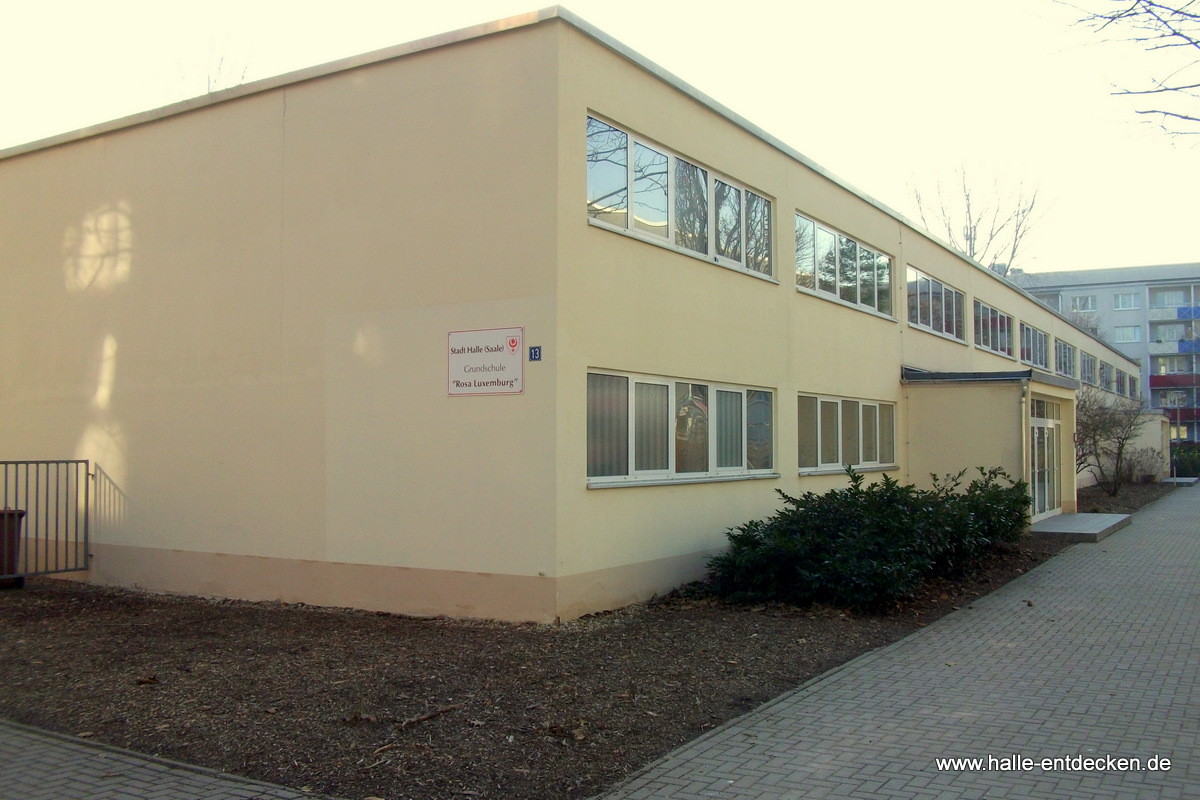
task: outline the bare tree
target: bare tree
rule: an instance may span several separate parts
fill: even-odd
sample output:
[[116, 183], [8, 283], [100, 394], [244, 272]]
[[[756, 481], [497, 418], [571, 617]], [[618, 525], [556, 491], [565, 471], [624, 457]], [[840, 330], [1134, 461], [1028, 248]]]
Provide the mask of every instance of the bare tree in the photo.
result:
[[249, 71], [249, 65], [243, 65], [239, 73], [236, 68], [227, 64], [225, 56], [221, 55], [207, 76], [207, 94], [213, 94], [219, 91], [231, 89], [243, 84]]
[[1098, 388], [1084, 385], [1076, 395], [1076, 430], [1075, 434], [1076, 472], [1091, 471], [1108, 495], [1115, 496], [1130, 478], [1129, 464], [1130, 446], [1149, 419], [1138, 401], [1123, 397], [1109, 398]]
[[1107, 337], [1101, 334], [1102, 316], [1096, 311], [1077, 311], [1068, 309], [1059, 313], [1068, 321], [1077, 327], [1085, 331], [1094, 337], [1108, 344]]
[[987, 199], [982, 199], [973, 190], [964, 167], [956, 171], [957, 182], [961, 185], [947, 191], [941, 182], [937, 184], [935, 201], [928, 202], [918, 187], [913, 192], [922, 224], [926, 229], [943, 235], [952, 247], [1003, 276], [1007, 275], [1016, 261], [1021, 244], [1035, 221], [1034, 212], [1038, 193], [1036, 188], [1028, 192], [1022, 184], [1013, 192], [1002, 191], [998, 181], [993, 182], [993, 191]]
[[1148, 51], [1175, 57], [1165, 75], [1151, 78], [1148, 86], [1140, 89], [1118, 89], [1114, 95], [1141, 95], [1154, 98], [1155, 105], [1136, 112], [1157, 117], [1162, 128], [1177, 133], [1200, 133], [1200, 0], [1173, 0], [1166, 2], [1151, 0], [1109, 0], [1107, 11], [1086, 11], [1080, 22], [1101, 33], [1120, 32], [1125, 40], [1135, 42]]

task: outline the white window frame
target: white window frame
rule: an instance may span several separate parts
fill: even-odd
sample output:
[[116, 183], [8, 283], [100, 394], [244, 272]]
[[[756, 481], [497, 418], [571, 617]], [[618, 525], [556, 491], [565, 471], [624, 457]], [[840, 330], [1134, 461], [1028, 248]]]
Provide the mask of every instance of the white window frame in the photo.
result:
[[1141, 293], [1136, 292], [1118, 292], [1113, 294], [1113, 309], [1118, 311], [1123, 310], [1136, 310], [1140, 309], [1140, 301]]
[[[913, 306], [906, 302], [907, 322], [909, 326], [950, 340], [966, 344], [967, 318], [965, 293], [937, 278], [909, 264], [906, 270], [906, 300], [907, 302], [909, 289], [915, 282], [919, 294], [928, 288], [930, 308], [932, 312], [935, 286], [940, 286], [942, 315], [942, 324], [940, 328], [933, 324], [932, 313], [928, 324], [920, 321], [921, 299], [919, 295], [915, 307], [917, 320], [913, 319]], [[945, 330], [948, 310], [955, 322], [961, 322], [963, 336], [959, 336], [956, 330], [949, 331]], [[957, 307], [959, 314], [954, 318], [954, 311]]]
[[[1150, 340], [1157, 343], [1168, 343], [1185, 341], [1189, 338], [1188, 321], [1182, 320], [1168, 320], [1151, 322]], [[1167, 332], [1171, 336], [1163, 336]]]
[[1107, 362], [1099, 361], [1098, 376], [1098, 381], [1097, 385], [1104, 391], [1113, 392], [1114, 388], [1113, 384], [1115, 376], [1115, 369], [1113, 365]]
[[1069, 309], [1071, 312], [1084, 313], [1097, 311], [1097, 296], [1093, 294], [1091, 295], [1074, 295], [1069, 298]]
[[[1019, 349], [1018, 333], [1015, 329], [1016, 322], [1012, 316], [976, 299], [973, 302], [972, 324], [974, 332], [974, 344], [979, 349], [1014, 359], [1013, 348], [1015, 339]], [[996, 334], [1000, 336], [1000, 320], [1007, 320], [1005, 341], [1008, 349], [1001, 349], [998, 342], [992, 342], [991, 319], [997, 319]]]
[[[1049, 335], [1045, 332], [1024, 322], [1020, 322], [1020, 343], [1021, 347], [1020, 360], [1024, 363], [1047, 370], [1049, 369], [1048, 353], [1049, 347]], [[1025, 356], [1028, 350], [1028, 357]]]
[[[896, 466], [896, 406], [894, 402], [853, 397], [799, 393], [797, 398], [807, 398], [816, 402], [815, 430], [816, 438], [814, 442], [816, 457], [816, 465], [799, 465], [798, 472], [802, 475], [841, 473], [847, 464], [857, 470], [874, 470], [887, 469]], [[830, 404], [836, 408], [837, 462], [823, 459], [825, 444], [823, 418], [824, 404]], [[848, 460], [845, 423], [847, 408], [850, 403], [855, 404], [858, 447], [854, 462]], [[871, 460], [864, 459], [863, 411], [868, 408], [874, 409], [875, 438], [875, 458]], [[881, 408], [889, 408], [891, 416], [891, 440], [885, 448]], [[798, 426], [797, 451], [805, 434]], [[890, 450], [892, 457], [889, 461], [880, 457]]]
[[1188, 287], [1150, 288], [1150, 309], [1176, 308], [1188, 305]]
[[[1115, 343], [1140, 343], [1142, 339], [1141, 335], [1142, 329], [1140, 325], [1131, 325], [1129, 326], [1114, 326], [1113, 331], [1113, 337], [1112, 341]], [[1128, 336], [1129, 332], [1132, 332], [1132, 337]]]
[[[586, 214], [588, 223], [608, 230], [617, 231], [649, 243], [748, 275], [776, 283], [775, 226], [774, 217], [776, 205], [775, 199], [688, 156], [681, 154], [654, 141], [637, 135], [625, 128], [590, 112], [588, 118], [626, 135], [626, 213], [624, 226]], [[636, 201], [635, 184], [635, 149], [639, 144], [667, 157], [666, 237], [639, 229], [633, 222]], [[707, 252], [700, 252], [677, 244], [676, 173], [679, 160], [699, 169], [706, 174], [707, 212]], [[716, 187], [718, 181], [738, 191], [740, 199], [741, 256], [736, 260], [717, 253], [717, 228]], [[750, 263], [747, 246], [751, 238], [750, 213], [751, 195], [768, 204], [766, 219], [767, 271], [756, 270]]]
[[1082, 351], [1080, 353], [1080, 379], [1082, 383], [1098, 386], [1098, 367], [1099, 361], [1097, 357]]
[[[613, 486], [677, 484], [711, 482], [723, 480], [776, 477], [777, 444], [775, 440], [775, 420], [778, 391], [764, 387], [735, 385], [702, 380], [651, 375], [601, 369], [588, 369], [587, 374], [626, 378], [627, 430], [628, 438], [626, 472], [620, 475], [586, 476], [589, 489]], [[707, 470], [700, 472], [677, 472], [676, 410], [678, 384], [704, 385], [707, 389]], [[667, 447], [668, 463], [665, 469], [637, 469], [637, 388], [639, 384], [667, 387], [667, 393]], [[718, 427], [722, 424], [717, 401], [717, 392], [727, 392], [741, 395], [740, 412], [741, 466], [718, 467], [719, 445]], [[750, 469], [751, 423], [750, 392], [762, 392], [769, 396], [771, 405], [769, 467]]]
[[1033, 294], [1034, 298], [1043, 304], [1055, 311], [1061, 312], [1061, 294], [1057, 293], [1050, 295], [1043, 295]]
[[[797, 291], [832, 301], [851, 308], [894, 319], [896, 304], [896, 285], [893, 267], [895, 259], [890, 255], [815, 219], [805, 213], [795, 211], [793, 232], [803, 223], [813, 226], [813, 264], [801, 266], [799, 250], [795, 255], [796, 263]], [[833, 237], [833, 251], [835, 255], [834, 284], [831, 291], [821, 287], [820, 272], [816, 243], [819, 231]], [[842, 239], [851, 242], [856, 246], [855, 275], [855, 303], [841, 297], [843, 268], [842, 259]], [[874, 304], [863, 302], [863, 271], [861, 267], [861, 254], [865, 250], [875, 254]], [[886, 261], [885, 271], [888, 280], [885, 304], [881, 304], [878, 279], [880, 257]], [[810, 272], [813, 284], [810, 288], [802, 284], [801, 275]], [[887, 310], [880, 309], [880, 305], [887, 305]]]
[[1077, 348], [1073, 345], [1060, 339], [1055, 339], [1055, 368], [1057, 373], [1066, 377], [1076, 378], [1076, 372]]
[[1189, 374], [1193, 372], [1192, 363], [1194, 357], [1190, 354], [1167, 354], [1153, 357], [1152, 367], [1158, 367], [1153, 374], [1163, 375], [1184, 374]]

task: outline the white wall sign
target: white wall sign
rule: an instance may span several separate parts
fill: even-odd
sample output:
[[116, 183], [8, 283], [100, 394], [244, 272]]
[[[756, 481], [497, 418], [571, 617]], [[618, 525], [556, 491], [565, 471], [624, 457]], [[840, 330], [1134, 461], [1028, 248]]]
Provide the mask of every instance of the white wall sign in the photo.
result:
[[523, 327], [465, 331], [453, 331], [448, 334], [448, 395], [519, 394], [523, 392]]

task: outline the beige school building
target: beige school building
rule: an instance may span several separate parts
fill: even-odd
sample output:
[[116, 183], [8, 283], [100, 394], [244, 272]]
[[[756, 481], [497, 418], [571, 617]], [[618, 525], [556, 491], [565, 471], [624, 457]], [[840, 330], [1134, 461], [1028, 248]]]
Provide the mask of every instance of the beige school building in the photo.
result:
[[779, 496], [845, 486], [844, 466], [917, 484], [964, 467], [999, 466], [1031, 482], [1035, 517], [1075, 511], [1074, 398], [1082, 381], [1127, 394], [1140, 384], [1138, 365], [734, 113], [562, 9], [551, 9], [240, 87], [0, 153], [0, 459], [92, 459], [129, 497], [129, 519], [91, 540], [90, 581], [166, 591], [448, 615], [550, 622], [638, 601], [699, 576], [729, 527], [775, 510]]

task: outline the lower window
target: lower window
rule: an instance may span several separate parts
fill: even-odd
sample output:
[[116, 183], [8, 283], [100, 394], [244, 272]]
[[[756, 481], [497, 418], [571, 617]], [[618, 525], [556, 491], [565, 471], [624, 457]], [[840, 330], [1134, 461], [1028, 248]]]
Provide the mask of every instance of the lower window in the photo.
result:
[[773, 392], [764, 389], [633, 374], [588, 372], [587, 478], [615, 482], [700, 479], [769, 472], [773, 469]]
[[857, 467], [889, 465], [895, 462], [894, 437], [894, 404], [876, 401], [800, 394], [798, 398], [798, 462], [800, 470], [838, 469], [848, 465]]

